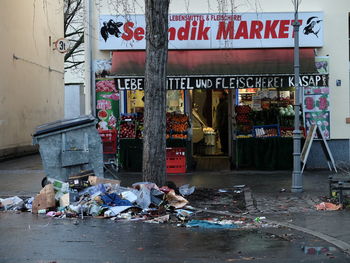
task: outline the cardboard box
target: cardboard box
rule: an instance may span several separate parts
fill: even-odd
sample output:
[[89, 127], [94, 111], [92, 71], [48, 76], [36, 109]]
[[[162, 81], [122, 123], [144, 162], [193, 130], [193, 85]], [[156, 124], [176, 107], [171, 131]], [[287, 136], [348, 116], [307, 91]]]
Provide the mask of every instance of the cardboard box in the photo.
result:
[[55, 194], [53, 185], [51, 184], [49, 184], [45, 186], [35, 198], [32, 205], [32, 213], [38, 213], [38, 210], [53, 208], [57, 207], [56, 206]]
[[95, 176], [89, 176], [88, 180], [90, 184], [90, 185], [95, 186], [93, 185], [104, 184], [108, 183], [113, 184], [120, 185], [120, 180], [107, 179]]

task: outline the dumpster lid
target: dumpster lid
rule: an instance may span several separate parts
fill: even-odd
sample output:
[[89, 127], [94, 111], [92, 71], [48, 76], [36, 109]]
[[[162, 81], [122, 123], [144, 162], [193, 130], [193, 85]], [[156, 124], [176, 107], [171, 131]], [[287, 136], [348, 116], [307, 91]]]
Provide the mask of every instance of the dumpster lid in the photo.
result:
[[35, 134], [34, 132], [33, 137], [53, 132], [65, 129], [82, 125], [90, 123], [95, 121], [96, 120], [94, 116], [90, 115], [83, 115], [85, 116], [80, 116], [76, 118], [59, 120], [41, 125], [36, 127]]

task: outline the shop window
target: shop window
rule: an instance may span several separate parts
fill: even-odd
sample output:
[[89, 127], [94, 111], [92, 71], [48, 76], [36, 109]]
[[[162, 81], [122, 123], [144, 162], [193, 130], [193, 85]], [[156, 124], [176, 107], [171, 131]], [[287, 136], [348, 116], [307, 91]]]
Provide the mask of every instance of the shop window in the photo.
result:
[[[143, 138], [143, 128], [144, 96], [144, 91], [137, 90], [133, 91], [127, 91], [127, 112], [122, 114], [120, 118], [119, 138], [124, 139], [132, 139], [136, 138], [140, 139]], [[178, 139], [182, 140], [187, 139], [189, 126], [189, 120], [188, 116], [184, 112], [184, 91], [167, 91], [166, 123], [166, 139]]]
[[[167, 104], [166, 111], [168, 112], [175, 113], [179, 113], [183, 114], [184, 112], [184, 91], [170, 90], [168, 91], [167, 92]], [[142, 113], [144, 110], [144, 91], [136, 90], [134, 91], [127, 91], [127, 113]]]
[[271, 137], [279, 135], [277, 130], [273, 129], [274, 125], [280, 126], [282, 128], [288, 130], [292, 130], [294, 119], [294, 112], [293, 108], [294, 100], [294, 88], [277, 89], [273, 88], [266, 89], [254, 88], [247, 89], [240, 89], [238, 92], [238, 101], [235, 109], [236, 115], [236, 121], [237, 127], [236, 134], [238, 138], [242, 137], [242, 138], [254, 136], [258, 136], [254, 132], [254, 127], [266, 126], [272, 126], [267, 129], [270, 133], [266, 132], [263, 136]]
[[167, 112], [174, 112], [183, 114], [184, 112], [184, 92], [182, 91], [172, 90], [168, 90], [167, 93]]

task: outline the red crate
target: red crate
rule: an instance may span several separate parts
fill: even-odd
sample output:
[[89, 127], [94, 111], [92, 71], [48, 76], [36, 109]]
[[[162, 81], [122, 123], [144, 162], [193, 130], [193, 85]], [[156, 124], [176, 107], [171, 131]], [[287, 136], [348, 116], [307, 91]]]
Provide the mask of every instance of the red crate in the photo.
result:
[[166, 165], [166, 172], [167, 174], [176, 173], [186, 173], [186, 159], [185, 148], [167, 148]]
[[185, 148], [179, 147], [175, 148], [167, 148], [166, 151], [166, 157], [172, 157], [185, 156]]
[[106, 154], [115, 154], [116, 152], [117, 146], [116, 139], [117, 135], [117, 131], [115, 130], [106, 130], [102, 131], [99, 131], [99, 133], [101, 137], [103, 145], [103, 153]]

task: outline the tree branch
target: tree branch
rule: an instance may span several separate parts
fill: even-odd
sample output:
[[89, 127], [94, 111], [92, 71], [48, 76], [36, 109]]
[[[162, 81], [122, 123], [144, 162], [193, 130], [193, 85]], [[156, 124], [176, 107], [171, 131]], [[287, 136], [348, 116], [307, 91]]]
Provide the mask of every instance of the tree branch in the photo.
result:
[[76, 67], [81, 64], [85, 62], [86, 61], [80, 61], [78, 62], [74, 62], [76, 63], [70, 62], [68, 63], [72, 63], [74, 64], [63, 68], [65, 69], [65, 70]]
[[84, 43], [84, 34], [82, 34], [79, 39], [69, 51], [65, 54], [64, 61], [67, 61], [70, 56], [71, 58], [71, 56], [78, 47], [83, 43]]
[[66, 31], [64, 36], [67, 38], [68, 37], [74, 36], [72, 35], [83, 34], [84, 33], [84, 29], [83, 31], [84, 28], [81, 28], [77, 30], [70, 33], [66, 33]]

